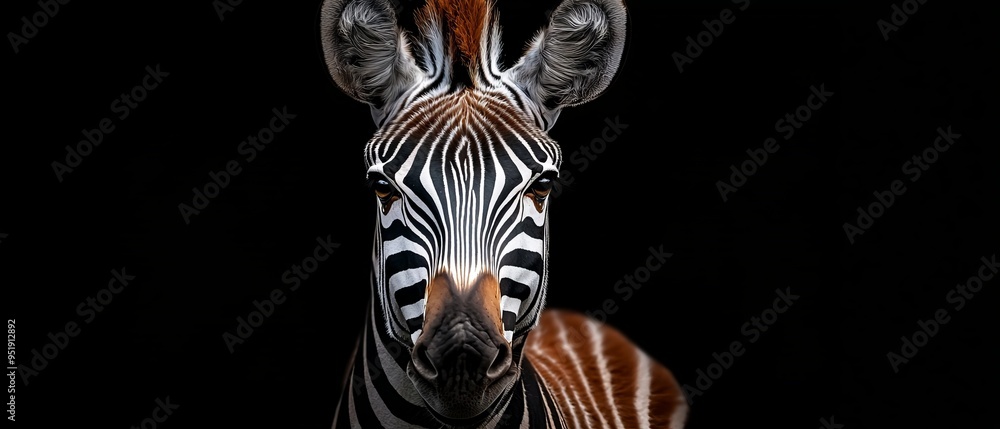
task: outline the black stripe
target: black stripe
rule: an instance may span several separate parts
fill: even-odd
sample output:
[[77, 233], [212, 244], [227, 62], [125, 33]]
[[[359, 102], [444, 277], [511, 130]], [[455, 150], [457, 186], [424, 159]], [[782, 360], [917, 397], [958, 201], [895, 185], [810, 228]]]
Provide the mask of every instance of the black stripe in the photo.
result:
[[423, 315], [421, 315], [411, 319], [407, 319], [406, 322], [408, 328], [411, 333], [421, 329], [423, 325], [424, 319]]
[[[525, 359], [522, 364], [522, 372], [521, 379], [524, 385], [524, 389], [526, 397], [526, 403], [530, 426], [531, 427], [545, 426], [547, 418], [546, 407], [547, 402], [551, 410], [553, 405], [550, 401], [551, 397], [545, 395], [545, 392], [536, 378], [535, 370], [529, 360]], [[558, 422], [558, 417], [552, 420]]]
[[409, 250], [405, 250], [391, 255], [385, 258], [385, 275], [384, 282], [388, 285], [389, 280], [393, 275], [406, 270], [414, 268], [428, 268], [427, 261], [421, 255]]
[[354, 400], [355, 410], [360, 426], [366, 428], [370, 427], [375, 428], [381, 428], [383, 427], [378, 419], [375, 415], [368, 396], [364, 376], [364, 364], [356, 361], [354, 367], [352, 379], [351, 394]]
[[[504, 295], [519, 299], [523, 302], [530, 296], [531, 290], [529, 286], [514, 281], [508, 278], [502, 278], [500, 281], [500, 286], [501, 294]], [[513, 328], [514, 325], [504, 325]]]
[[516, 319], [517, 314], [515, 312], [507, 311], [506, 310], [502, 312], [502, 323], [506, 331], [508, 327], [512, 332], [515, 325]]
[[524, 415], [524, 404], [525, 400], [524, 391], [524, 386], [522, 380], [518, 380], [512, 388], [512, 393], [511, 398], [504, 410], [502, 416], [498, 422], [496, 428], [514, 428], [519, 427]]
[[379, 340], [370, 334], [365, 355], [365, 361], [371, 381], [375, 391], [391, 413], [401, 420], [414, 424], [432, 427], [436, 423], [431, 416], [427, 414], [424, 408], [410, 403], [395, 390], [384, 372], [375, 342]]
[[513, 98], [516, 105], [520, 110], [526, 114], [530, 112], [525, 107], [524, 102], [518, 93], [519, 92], [505, 82], [503, 84]]
[[412, 99], [416, 100], [432, 91], [443, 83], [446, 74], [441, 69], [437, 74], [436, 79], [427, 86], [418, 92], [414, 98]]
[[425, 280], [421, 280], [414, 284], [401, 288], [395, 292], [394, 297], [397, 305], [401, 307], [415, 303], [424, 297], [427, 281]]
[[[376, 288], [382, 289], [376, 285], [374, 269], [370, 277], [370, 281], [372, 292], [372, 299], [378, 303], [378, 308], [372, 313], [376, 316], [380, 332], [386, 330], [381, 328], [387, 325], [383, 316], [383, 312], [389, 304], [389, 303], [382, 299], [384, 291], [379, 290], [376, 294]], [[395, 316], [391, 318], [391, 327], [394, 335], [405, 336], [406, 328], [400, 321], [402, 318], [398, 308], [393, 309], [389, 309]]]
[[543, 272], [544, 266], [543, 256], [537, 252], [524, 249], [514, 249], [505, 254], [500, 261], [500, 266], [514, 266], [529, 270], [534, 272], [540, 276]]
[[416, 240], [412, 240], [412, 236], [409, 229], [402, 220], [396, 219], [387, 227], [380, 227], [381, 235], [380, 239], [384, 242], [393, 240], [400, 237], [406, 237], [413, 241], [420, 242]]

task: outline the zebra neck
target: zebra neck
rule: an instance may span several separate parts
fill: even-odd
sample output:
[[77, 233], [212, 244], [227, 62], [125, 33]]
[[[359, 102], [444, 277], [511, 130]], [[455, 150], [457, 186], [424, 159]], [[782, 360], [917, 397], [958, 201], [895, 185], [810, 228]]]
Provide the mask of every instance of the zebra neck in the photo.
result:
[[[416, 390], [405, 371], [410, 360], [410, 351], [391, 338], [385, 331], [380, 310], [370, 305], [369, 316], [359, 343], [337, 413], [334, 427], [421, 427], [425, 428], [460, 427], [453, 425], [444, 425], [434, 416]], [[558, 413], [546, 388], [527, 359], [522, 359], [521, 376], [515, 383], [511, 390], [499, 399], [496, 406], [477, 428], [527, 427], [562, 427]], [[523, 338], [516, 342], [515, 356], [519, 356], [523, 345]]]

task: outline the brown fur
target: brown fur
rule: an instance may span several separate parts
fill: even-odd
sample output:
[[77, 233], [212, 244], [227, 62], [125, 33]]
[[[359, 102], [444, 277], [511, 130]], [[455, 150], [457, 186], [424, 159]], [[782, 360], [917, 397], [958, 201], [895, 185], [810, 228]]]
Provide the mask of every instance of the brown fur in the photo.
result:
[[[611, 398], [606, 392], [598, 361], [594, 356], [595, 337], [591, 335], [589, 326], [590, 320], [579, 313], [559, 310], [546, 310], [541, 316], [539, 324], [529, 335], [525, 349], [526, 356], [550, 389], [566, 424], [573, 428], [575, 413], [577, 427], [601, 427], [601, 415], [608, 427], [615, 427], [615, 413], [625, 428], [640, 428], [640, 415], [648, 413], [650, 428], [666, 428], [679, 423], [671, 421], [679, 407], [687, 406], [680, 386], [667, 368], [649, 358], [649, 405], [647, 410], [635, 410], [635, 401], [638, 391], [637, 380], [641, 350], [621, 333], [608, 325], [600, 324], [597, 328], [601, 337], [601, 351], [605, 359], [611, 386]], [[581, 362], [579, 368], [575, 366], [569, 351]], [[576, 411], [570, 410], [566, 404], [574, 404]]]
[[463, 298], [475, 303], [474, 308], [483, 308], [483, 314], [489, 322], [492, 328], [496, 328], [495, 333], [502, 336], [503, 328], [499, 311], [487, 311], [486, 309], [500, 309], [500, 291], [498, 282], [494, 276], [483, 273], [473, 286], [474, 290], [459, 292], [453, 286], [449, 284], [450, 280], [443, 275], [437, 275], [428, 286], [425, 308], [425, 320], [429, 322], [440, 319], [444, 313], [453, 310], [450, 306], [457, 298], [456, 293], [469, 294]]
[[449, 47], [460, 54], [466, 66], [474, 66], [479, 53], [481, 39], [486, 28], [492, 4], [487, 0], [429, 0], [421, 13], [422, 19], [426, 21], [429, 17], [436, 17], [443, 22]]

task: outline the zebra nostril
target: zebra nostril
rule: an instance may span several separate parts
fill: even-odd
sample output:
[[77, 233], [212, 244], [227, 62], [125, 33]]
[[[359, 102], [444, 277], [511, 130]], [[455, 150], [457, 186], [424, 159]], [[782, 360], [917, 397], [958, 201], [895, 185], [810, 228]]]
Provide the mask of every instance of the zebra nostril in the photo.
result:
[[500, 378], [506, 374], [510, 368], [512, 363], [511, 349], [509, 345], [505, 343], [497, 347], [496, 355], [486, 372], [486, 378], [491, 381], [493, 381]]
[[412, 359], [414, 368], [418, 374], [426, 380], [430, 381], [434, 379], [439, 373], [427, 353], [427, 347], [422, 341], [415, 345], [412, 355]]

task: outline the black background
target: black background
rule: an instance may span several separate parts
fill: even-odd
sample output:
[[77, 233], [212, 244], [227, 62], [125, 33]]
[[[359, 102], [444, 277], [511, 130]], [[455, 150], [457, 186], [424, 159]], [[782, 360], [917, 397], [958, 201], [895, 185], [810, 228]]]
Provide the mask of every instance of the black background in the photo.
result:
[[[551, 133], [568, 156], [601, 134], [607, 117], [629, 125], [586, 169], [567, 163], [574, 180], [552, 204], [549, 306], [594, 311], [611, 298], [619, 310], [606, 318], [689, 385], [732, 341], [742, 341], [747, 351], [693, 403], [689, 427], [820, 427], [821, 417], [846, 427], [987, 427], [987, 409], [996, 402], [995, 279], [959, 312], [944, 297], [998, 250], [996, 115], [996, 35], [988, 14], [971, 6], [929, 0], [886, 42], [875, 23], [891, 15], [891, 1], [870, 2], [865, 6], [800, 5], [755, 0], [680, 74], [670, 58], [732, 2], [630, 2], [630, 43], [621, 74], [603, 97], [564, 112]], [[68, 322], [82, 323], [81, 332], [37, 375], [17, 383], [18, 426], [61, 427], [68, 424], [127, 428], [150, 416], [156, 397], [181, 405], [161, 427], [330, 427], [347, 359], [364, 314], [374, 212], [365, 183], [361, 148], [375, 130], [367, 108], [340, 93], [324, 68], [318, 31], [319, 2], [244, 2], [220, 19], [210, 2], [70, 2], [16, 53], [5, 47], [5, 130], [0, 153], [0, 275], [5, 318], [17, 318], [17, 363], [24, 365]], [[231, 355], [221, 337], [275, 288], [285, 288], [280, 275], [312, 253], [316, 238], [328, 236], [341, 247]], [[71, 173], [58, 182], [50, 164], [111, 112], [110, 102], [142, 81], [145, 67], [158, 65], [170, 75]], [[231, 159], [243, 159], [236, 146], [284, 106], [297, 117], [187, 226], [177, 209]], [[814, 84], [835, 94], [725, 203], [715, 186], [769, 137], [779, 137], [774, 123], [805, 102]], [[556, 3], [500, 1], [509, 64]], [[896, 374], [885, 357], [939, 308], [949, 308], [952, 319]], [[895, 179], [907, 181], [907, 190], [852, 246], [841, 228]], [[937, 128], [950, 126], [962, 136], [917, 182], [909, 183], [900, 166], [933, 143]], [[626, 302], [612, 287], [644, 262], [648, 246], [661, 246], [674, 257]], [[779, 287], [802, 297], [752, 345], [739, 328], [770, 306]], [[75, 308], [107, 285], [112, 268], [137, 278], [88, 324]], [[6, 3], [2, 30], [20, 32], [20, 18], [41, 10], [35, 1]]]

